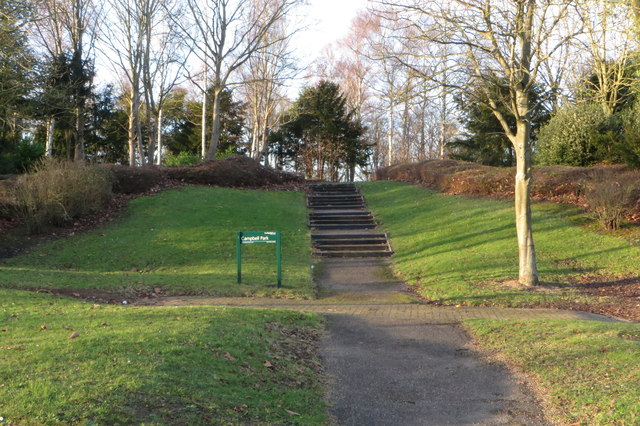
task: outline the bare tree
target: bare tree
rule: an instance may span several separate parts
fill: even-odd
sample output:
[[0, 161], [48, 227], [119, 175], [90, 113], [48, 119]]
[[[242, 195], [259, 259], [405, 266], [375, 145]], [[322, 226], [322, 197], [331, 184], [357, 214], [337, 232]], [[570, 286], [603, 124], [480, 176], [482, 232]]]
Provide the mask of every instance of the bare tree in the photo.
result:
[[146, 7], [143, 20], [144, 30], [144, 46], [142, 66], [142, 85], [146, 109], [145, 113], [148, 135], [147, 156], [147, 164], [153, 164], [154, 160], [159, 166], [162, 162], [162, 150], [163, 110], [168, 96], [183, 76], [183, 70], [188, 56], [186, 47], [175, 23], [181, 13], [176, 0], [154, 0], [144, 3]]
[[[484, 99], [477, 99], [490, 107], [514, 147], [516, 159], [515, 194], [515, 208], [519, 255], [519, 283], [529, 286], [538, 284], [537, 262], [533, 237], [530, 194], [532, 181], [531, 168], [531, 134], [532, 96], [535, 84], [543, 66], [573, 34], [564, 34], [558, 30], [573, 4], [568, 0], [559, 3], [552, 0], [456, 0], [449, 2], [427, 2], [408, 0], [404, 1], [385, 1], [380, 3], [397, 11], [402, 22], [421, 38], [440, 45], [450, 46], [461, 66], [451, 70], [465, 77], [466, 85], [456, 85], [456, 89], [474, 95], [466, 87], [473, 85], [482, 89]], [[509, 93], [508, 99], [497, 99], [488, 79], [498, 75], [507, 82]], [[515, 119], [515, 127], [510, 126], [507, 118], [500, 109], [500, 104], [504, 101]]]
[[[294, 77], [297, 72], [289, 46], [290, 37], [296, 32], [287, 29], [286, 15], [270, 27], [261, 40], [263, 47], [257, 50], [248, 60], [242, 68], [242, 76], [243, 82], [241, 91], [248, 110], [248, 119], [250, 126], [250, 155], [254, 158], [268, 160], [267, 153], [268, 149], [267, 138], [269, 132], [279, 121], [278, 115], [285, 110], [281, 107], [286, 98], [283, 89], [287, 80]], [[257, 9], [273, 7], [276, 5], [270, 0], [255, 0]]]
[[220, 113], [221, 92], [232, 83], [231, 79], [248, 60], [257, 52], [263, 50], [277, 42], [277, 38], [266, 44], [265, 39], [269, 33], [270, 29], [292, 10], [302, 0], [269, 0], [269, 7], [257, 8], [261, 2], [234, 0], [185, 0], [190, 22], [190, 26], [177, 21], [184, 36], [194, 47], [194, 53], [208, 68], [208, 80], [213, 95], [211, 116], [212, 120], [212, 131], [206, 159], [215, 159], [221, 132]]
[[602, 107], [604, 114], [612, 115], [630, 87], [635, 83], [636, 79], [629, 70], [631, 58], [638, 48], [637, 38], [633, 34], [634, 22], [629, 13], [629, 6], [618, 1], [606, 0], [582, 0], [578, 2], [584, 29], [583, 37], [580, 38], [583, 55], [576, 55], [576, 59], [587, 57], [587, 61], [580, 61], [587, 74], [583, 74], [579, 84], [587, 89], [591, 98]]
[[110, 7], [109, 14], [113, 19], [105, 29], [104, 36], [105, 45], [108, 46], [107, 56], [111, 62], [113, 67], [122, 77], [122, 85], [129, 104], [128, 134], [129, 156], [129, 166], [136, 166], [136, 152], [138, 153], [140, 163], [144, 164], [145, 160], [142, 142], [141, 97], [145, 47], [145, 14], [149, 7], [149, 2], [154, 0], [107, 0]]

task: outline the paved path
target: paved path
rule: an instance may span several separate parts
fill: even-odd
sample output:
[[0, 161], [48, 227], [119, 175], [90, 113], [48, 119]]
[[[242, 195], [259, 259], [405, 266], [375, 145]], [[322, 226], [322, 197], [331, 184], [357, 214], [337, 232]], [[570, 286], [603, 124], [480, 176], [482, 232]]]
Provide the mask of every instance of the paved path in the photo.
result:
[[547, 423], [535, 398], [528, 388], [514, 378], [501, 366], [491, 362], [478, 352], [459, 322], [471, 318], [498, 319], [529, 319], [540, 318], [597, 321], [617, 321], [604, 316], [581, 312], [540, 309], [442, 307], [424, 304], [407, 292], [404, 284], [393, 277], [386, 261], [379, 259], [321, 259], [317, 279], [320, 290], [319, 300], [301, 301], [253, 298], [166, 297], [154, 300], [154, 304], [171, 305], [220, 305], [244, 307], [290, 309], [322, 313], [327, 319], [327, 332], [321, 343], [321, 355], [329, 380], [329, 396], [332, 414], [339, 425], [447, 425], [478, 424], [543, 425]]
[[[469, 319], [563, 319], [617, 322], [619, 321], [602, 315], [583, 312], [548, 309], [533, 309], [490, 307], [450, 307], [425, 304], [409, 293], [404, 283], [394, 278], [391, 273], [387, 261], [382, 259], [335, 259], [327, 258], [320, 261], [319, 267], [321, 271], [316, 280], [319, 286], [319, 298], [315, 300], [296, 300], [265, 298], [228, 298], [188, 296], [164, 297], [150, 299], [145, 302], [156, 305], [216, 305], [261, 308], [286, 309], [314, 312], [324, 314], [341, 314], [365, 317], [375, 317], [417, 320], [426, 323], [456, 323]], [[139, 304], [146, 304], [143, 299]]]

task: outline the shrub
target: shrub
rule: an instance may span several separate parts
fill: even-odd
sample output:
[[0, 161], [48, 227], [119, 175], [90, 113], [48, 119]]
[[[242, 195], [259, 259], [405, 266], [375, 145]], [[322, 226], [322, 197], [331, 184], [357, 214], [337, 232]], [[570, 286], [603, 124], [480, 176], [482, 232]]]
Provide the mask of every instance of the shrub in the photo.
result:
[[17, 180], [12, 190], [12, 196], [16, 214], [19, 218], [24, 219], [30, 232], [37, 232], [48, 225], [61, 225], [70, 220], [102, 208], [110, 199], [112, 192], [112, 175], [107, 169], [100, 167], [87, 165], [80, 163], [52, 160], [46, 160], [37, 164], [33, 173], [21, 176]]
[[599, 106], [593, 103], [581, 103], [564, 107], [550, 120], [548, 124], [541, 128], [538, 140], [536, 159], [538, 163], [548, 165], [588, 166], [599, 161], [611, 160], [609, 150], [615, 140], [611, 118], [606, 115]]
[[627, 210], [636, 198], [638, 185], [636, 180], [631, 178], [615, 180], [609, 179], [601, 173], [593, 177], [593, 182], [589, 186], [585, 195], [585, 199], [588, 204], [588, 210], [602, 225], [606, 230], [615, 230], [619, 228], [622, 219]]
[[37, 163], [43, 156], [45, 152], [45, 148], [42, 144], [36, 143], [28, 139], [24, 139], [17, 144], [17, 145], [0, 157], [0, 173], [22, 173], [27, 171]]
[[175, 166], [194, 165], [200, 163], [203, 159], [197, 154], [189, 152], [181, 152], [178, 154], [170, 154], [166, 156], [164, 161], [165, 165], [171, 166]]
[[617, 150], [622, 160], [631, 167], [640, 168], [640, 102], [636, 102], [632, 107], [622, 113], [622, 132], [620, 141], [617, 145]]

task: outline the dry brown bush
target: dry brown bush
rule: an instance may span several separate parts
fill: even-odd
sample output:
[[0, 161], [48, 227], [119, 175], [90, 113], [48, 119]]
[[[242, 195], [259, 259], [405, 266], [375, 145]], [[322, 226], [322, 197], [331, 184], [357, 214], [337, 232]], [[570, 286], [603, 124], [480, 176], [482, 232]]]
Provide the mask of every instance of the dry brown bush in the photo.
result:
[[589, 212], [600, 222], [604, 229], [610, 230], [614, 230], [618, 229], [623, 218], [630, 208], [637, 202], [639, 185], [638, 176], [629, 173], [625, 174], [614, 175], [609, 171], [597, 171], [590, 182], [586, 184], [587, 188], [585, 199], [587, 203]]
[[24, 220], [30, 232], [37, 232], [48, 225], [61, 225], [70, 220], [101, 208], [110, 200], [112, 192], [112, 175], [108, 170], [101, 167], [87, 165], [80, 163], [55, 160], [47, 160], [38, 164], [33, 173], [20, 176], [11, 190], [10, 196], [15, 216]]

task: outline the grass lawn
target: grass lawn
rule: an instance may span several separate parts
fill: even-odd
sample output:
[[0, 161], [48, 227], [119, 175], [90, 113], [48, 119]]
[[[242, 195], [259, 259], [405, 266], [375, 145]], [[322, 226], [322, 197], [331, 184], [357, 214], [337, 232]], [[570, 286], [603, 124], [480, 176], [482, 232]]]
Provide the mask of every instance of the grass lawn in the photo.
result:
[[16, 290], [0, 289], [0, 415], [3, 425], [70, 424], [318, 424], [326, 421], [326, 408], [316, 352], [316, 342], [323, 322], [318, 315], [269, 310], [249, 310], [219, 307], [147, 307], [96, 305], [76, 300]]
[[513, 203], [440, 194], [425, 188], [396, 182], [381, 181], [361, 184], [361, 190], [366, 197], [368, 205], [389, 235], [395, 253], [392, 259], [396, 272], [425, 297], [443, 304], [525, 306], [564, 300], [580, 302], [584, 296], [580, 296], [566, 285], [577, 277], [588, 275], [604, 275], [614, 278], [640, 275], [640, 247], [622, 238], [595, 232], [577, 224], [584, 216], [578, 209], [550, 204], [534, 204], [534, 236], [543, 291], [527, 291], [508, 288], [497, 283], [517, 279], [518, 272], [517, 243], [513, 209]]
[[[124, 217], [93, 231], [40, 246], [28, 254], [0, 262], [1, 287], [32, 289], [95, 289], [123, 295], [135, 295], [159, 288], [166, 294], [195, 294], [229, 296], [262, 295], [308, 298], [315, 294], [310, 271], [310, 242], [307, 227], [304, 194], [295, 192], [243, 190], [205, 187], [186, 187], [131, 201]], [[252, 245], [243, 247], [243, 285], [236, 284], [236, 257], [235, 240], [237, 231], [281, 231], [283, 260], [283, 290], [276, 290], [276, 258], [274, 245]]]
[[469, 320], [465, 324], [477, 338], [484, 349], [500, 351], [509, 363], [533, 376], [554, 416], [566, 424], [640, 424], [640, 324], [618, 324], [577, 321], [549, 321], [539, 320], [523, 322], [506, 321]]

